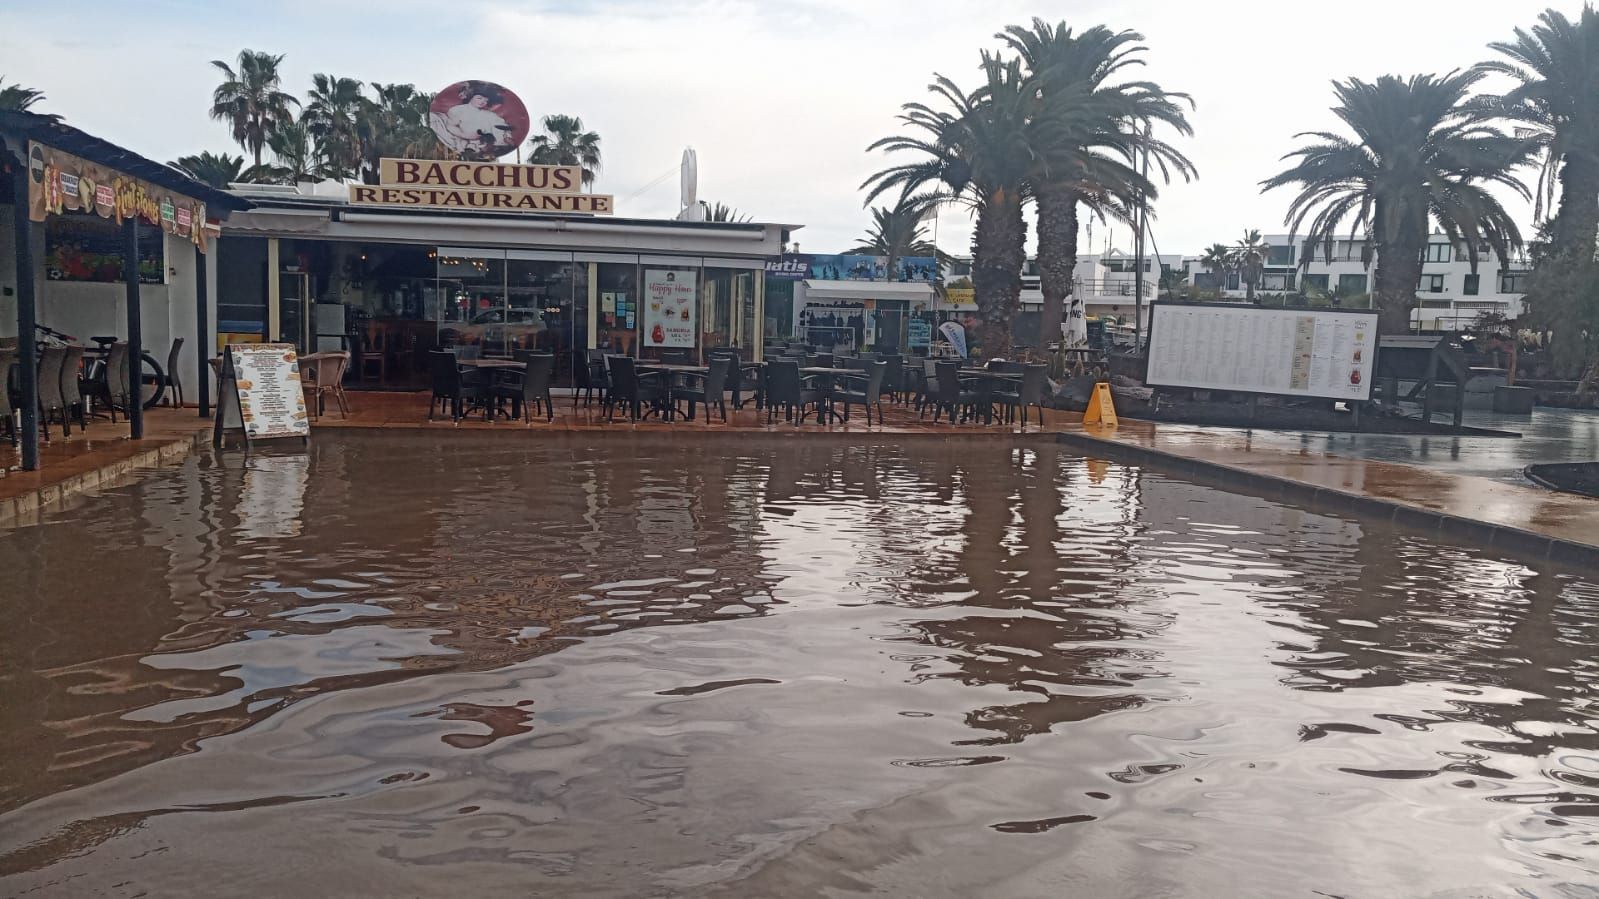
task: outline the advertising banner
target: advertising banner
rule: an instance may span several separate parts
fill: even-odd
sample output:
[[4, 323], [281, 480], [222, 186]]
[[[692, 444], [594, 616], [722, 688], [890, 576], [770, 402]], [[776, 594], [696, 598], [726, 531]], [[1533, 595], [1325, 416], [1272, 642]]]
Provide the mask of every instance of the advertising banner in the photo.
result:
[[287, 437], [308, 437], [310, 429], [295, 348], [290, 344], [229, 344], [224, 353], [222, 400], [218, 408], [218, 440], [223, 429], [241, 427], [248, 440]]
[[695, 335], [697, 306], [696, 273], [691, 271], [647, 270], [644, 274], [644, 305], [643, 322], [645, 347], [690, 348], [696, 346]]
[[890, 276], [887, 257], [882, 256], [838, 254], [785, 254], [777, 260], [766, 262], [766, 277], [773, 280], [884, 281], [931, 283], [938, 278], [938, 267], [934, 257], [901, 257], [895, 261], [895, 272]]
[[940, 325], [939, 332], [949, 342], [961, 358], [966, 358], [968, 354], [967, 336], [963, 326], [955, 322], [945, 322]]
[[189, 240], [204, 252], [205, 246], [205, 207], [202, 202], [36, 142], [29, 142], [28, 201], [29, 220], [44, 223], [48, 216], [70, 211], [92, 213], [120, 224], [130, 218], [137, 217], [167, 233]]
[[915, 317], [906, 322], [908, 346], [913, 349], [930, 347], [931, 343], [932, 326], [930, 322], [920, 317]]
[[1364, 401], [1370, 397], [1377, 339], [1376, 312], [1334, 312], [1242, 306], [1192, 306], [1157, 304], [1153, 305], [1147, 383], [1153, 385]]

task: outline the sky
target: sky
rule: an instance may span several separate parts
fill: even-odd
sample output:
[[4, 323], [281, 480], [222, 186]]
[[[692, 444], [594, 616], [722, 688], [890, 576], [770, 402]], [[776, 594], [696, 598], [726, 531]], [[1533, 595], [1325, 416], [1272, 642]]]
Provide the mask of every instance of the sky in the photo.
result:
[[[1194, 137], [1176, 140], [1198, 167], [1198, 180], [1165, 186], [1156, 204], [1152, 238], [1160, 253], [1197, 253], [1213, 242], [1234, 242], [1246, 228], [1281, 234], [1289, 192], [1259, 193], [1258, 181], [1280, 171], [1297, 132], [1339, 127], [1330, 111], [1332, 79], [1450, 71], [1491, 57], [1486, 45], [1532, 23], [1548, 3], [1526, 0], [1348, 0], [1320, 5], [1263, 0], [1069, 0], [1065, 2], [829, 0], [554, 0], [354, 3], [343, 0], [284, 0], [270, 5], [180, 0], [30, 3], [0, 0], [0, 77], [46, 92], [39, 110], [59, 114], [76, 127], [162, 161], [203, 150], [242, 152], [207, 111], [219, 74], [208, 61], [233, 58], [244, 48], [284, 54], [284, 88], [302, 96], [316, 71], [376, 82], [410, 82], [430, 91], [469, 77], [496, 81], [517, 92], [535, 116], [573, 113], [601, 135], [604, 160], [595, 191], [614, 195], [622, 217], [670, 217], [678, 211], [677, 161], [689, 145], [699, 156], [699, 198], [728, 204], [756, 220], [803, 225], [794, 237], [803, 252], [839, 252], [860, 239], [870, 220], [859, 185], [889, 158], [865, 151], [871, 141], [897, 132], [900, 104], [924, 100], [934, 72], [975, 87], [979, 50], [998, 46], [994, 33], [1037, 16], [1082, 28], [1097, 24], [1143, 33], [1148, 64], [1141, 75], [1194, 97]], [[939, 249], [966, 253], [972, 228], [968, 211], [948, 207], [938, 218]], [[1080, 236], [1082, 252], [1132, 248], [1129, 227], [1095, 223]], [[1512, 199], [1512, 207], [1530, 225], [1531, 206]], [[1581, 8], [1572, 0], [1556, 4], [1571, 16]]]

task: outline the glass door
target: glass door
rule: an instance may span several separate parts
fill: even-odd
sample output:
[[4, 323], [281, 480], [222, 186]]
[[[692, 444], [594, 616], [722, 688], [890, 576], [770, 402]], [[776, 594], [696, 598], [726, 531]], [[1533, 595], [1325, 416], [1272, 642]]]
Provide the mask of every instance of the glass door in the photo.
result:
[[279, 334], [275, 336], [279, 342], [293, 344], [299, 354], [306, 354], [314, 349], [312, 333], [312, 315], [313, 301], [311, 296], [310, 275], [302, 271], [284, 271], [279, 273]]
[[509, 296], [506, 283], [506, 261], [504, 251], [494, 250], [440, 247], [438, 251], [437, 262], [440, 308], [438, 345], [475, 347], [483, 354], [494, 356], [508, 355], [511, 347], [507, 324], [509, 319]]

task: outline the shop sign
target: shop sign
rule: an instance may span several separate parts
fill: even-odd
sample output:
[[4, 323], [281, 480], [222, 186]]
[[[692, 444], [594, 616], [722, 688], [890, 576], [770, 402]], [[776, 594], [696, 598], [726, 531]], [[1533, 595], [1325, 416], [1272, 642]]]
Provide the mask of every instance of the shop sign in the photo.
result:
[[140, 218], [170, 234], [187, 238], [204, 252], [205, 246], [204, 227], [179, 227], [179, 212], [190, 222], [204, 221], [204, 204], [189, 197], [34, 141], [29, 148], [28, 207], [30, 221], [44, 222], [48, 216], [71, 211], [97, 214], [103, 218], [113, 218], [119, 224], [130, 218]]
[[975, 288], [946, 287], [944, 294], [947, 307], [957, 309], [975, 309]]
[[909, 348], [928, 348], [931, 344], [932, 326], [930, 322], [918, 317], [907, 320], [907, 340]]
[[644, 347], [691, 348], [695, 346], [696, 285], [697, 273], [689, 271], [646, 270], [644, 274]]
[[494, 159], [509, 153], [526, 139], [530, 130], [530, 117], [526, 106], [515, 93], [497, 83], [481, 80], [466, 80], [449, 85], [435, 95], [429, 110], [429, 124], [445, 149], [460, 158], [483, 160]]
[[766, 262], [765, 271], [767, 279], [796, 280], [802, 280], [810, 277], [810, 268], [811, 256], [807, 254], [785, 254], [777, 260], [770, 260]]
[[581, 168], [577, 166], [547, 166], [449, 160], [385, 159], [380, 160], [378, 185], [349, 185], [350, 203], [362, 205], [435, 207], [527, 212], [558, 212], [606, 215], [614, 213], [614, 197], [581, 192]]

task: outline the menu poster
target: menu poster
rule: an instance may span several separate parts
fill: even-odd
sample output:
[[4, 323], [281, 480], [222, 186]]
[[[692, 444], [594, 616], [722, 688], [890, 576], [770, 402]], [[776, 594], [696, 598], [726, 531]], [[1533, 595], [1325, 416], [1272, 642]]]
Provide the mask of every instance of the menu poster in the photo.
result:
[[1233, 306], [1154, 305], [1147, 383], [1151, 385], [1353, 400], [1369, 399], [1376, 346], [1376, 313]]
[[696, 308], [696, 272], [646, 270], [644, 276], [644, 347], [693, 348], [696, 344], [695, 326]]
[[213, 442], [220, 445], [224, 430], [242, 430], [247, 444], [253, 440], [292, 437], [308, 439], [310, 430], [307, 409], [302, 388], [296, 350], [292, 344], [229, 344], [225, 349], [222, 363], [221, 390]]

